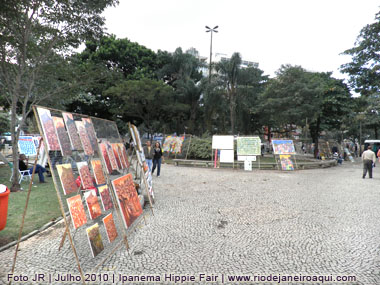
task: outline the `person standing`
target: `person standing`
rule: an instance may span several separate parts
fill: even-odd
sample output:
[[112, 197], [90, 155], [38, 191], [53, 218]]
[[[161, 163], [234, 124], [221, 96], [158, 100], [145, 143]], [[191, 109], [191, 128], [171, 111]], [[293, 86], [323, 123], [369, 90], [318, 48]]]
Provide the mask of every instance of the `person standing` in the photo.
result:
[[157, 177], [161, 176], [160, 175], [160, 172], [162, 156], [162, 150], [159, 142], [156, 142], [154, 148], [153, 165], [152, 174], [152, 176], [157, 166]]
[[149, 171], [152, 171], [152, 166], [153, 152], [153, 148], [151, 146], [151, 142], [149, 141], [147, 141], [146, 144], [143, 149], [145, 157], [145, 161], [147, 162], [149, 169]]
[[369, 178], [372, 178], [372, 168], [376, 161], [376, 157], [375, 153], [371, 150], [371, 146], [369, 145], [367, 150], [362, 153], [363, 169], [363, 180], [366, 176], [368, 170], [369, 176]]

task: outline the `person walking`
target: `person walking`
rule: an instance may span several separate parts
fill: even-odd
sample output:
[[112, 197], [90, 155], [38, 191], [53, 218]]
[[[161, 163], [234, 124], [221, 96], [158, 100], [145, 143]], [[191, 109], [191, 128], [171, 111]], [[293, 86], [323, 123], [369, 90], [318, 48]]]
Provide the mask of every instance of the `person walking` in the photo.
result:
[[375, 165], [376, 160], [376, 156], [374, 152], [371, 149], [373, 148], [369, 145], [367, 150], [362, 153], [363, 169], [363, 174], [362, 178], [364, 179], [366, 176], [368, 170], [369, 176], [369, 178], [372, 178], [372, 171], [373, 165]]
[[145, 161], [146, 161], [149, 168], [149, 171], [152, 171], [152, 166], [153, 152], [153, 148], [151, 147], [151, 143], [152, 142], [148, 141], [146, 142], [146, 146], [143, 147], [143, 149], [145, 157]]
[[152, 175], [153, 175], [156, 168], [157, 166], [157, 176], [158, 178], [160, 176], [160, 172], [162, 156], [162, 150], [159, 142], [156, 142], [153, 150], [154, 152], [153, 160], [153, 164]]

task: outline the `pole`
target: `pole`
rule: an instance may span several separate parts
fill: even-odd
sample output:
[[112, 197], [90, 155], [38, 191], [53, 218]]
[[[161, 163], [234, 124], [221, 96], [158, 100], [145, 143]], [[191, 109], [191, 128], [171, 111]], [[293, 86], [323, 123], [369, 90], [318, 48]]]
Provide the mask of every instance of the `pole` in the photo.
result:
[[360, 126], [359, 141], [359, 157], [361, 157], [361, 153], [362, 147], [361, 149], [362, 134], [362, 124], [360, 119], [359, 122]]
[[211, 81], [211, 73], [212, 57], [212, 40], [213, 30], [210, 31], [211, 36], [210, 45], [210, 55], [209, 70], [209, 84]]

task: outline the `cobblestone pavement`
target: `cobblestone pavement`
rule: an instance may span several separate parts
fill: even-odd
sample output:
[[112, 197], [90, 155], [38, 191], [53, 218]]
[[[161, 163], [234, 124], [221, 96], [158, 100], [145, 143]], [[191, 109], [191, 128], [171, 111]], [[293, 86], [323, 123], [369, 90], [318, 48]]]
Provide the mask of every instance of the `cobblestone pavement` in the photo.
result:
[[[97, 275], [95, 284], [112, 284], [113, 278], [115, 283], [121, 284], [120, 277], [145, 274], [159, 278], [160, 282], [172, 284], [164, 275], [171, 274], [189, 278], [194, 275], [197, 279], [188, 283], [200, 283], [199, 273], [218, 275], [217, 283], [227, 282], [227, 276], [235, 274], [258, 275], [322, 275], [355, 275], [358, 281], [349, 284], [380, 284], [380, 258], [379, 254], [380, 236], [380, 169], [375, 167], [374, 179], [361, 179], [361, 164], [347, 164], [332, 168], [291, 172], [269, 171], [245, 172], [241, 170], [189, 168], [163, 165], [162, 177], [155, 178], [156, 202], [153, 215], [146, 211], [146, 226], [143, 221], [128, 237], [130, 248], [128, 253], [123, 246], [98, 270], [104, 275]], [[22, 243], [15, 272], [32, 278], [34, 273], [53, 274], [54, 279], [59, 273], [79, 275], [68, 241], [61, 252], [56, 251], [64, 228], [61, 223]], [[0, 283], [5, 281], [11, 265], [15, 247], [0, 253]], [[111, 281], [100, 282], [106, 274]]]

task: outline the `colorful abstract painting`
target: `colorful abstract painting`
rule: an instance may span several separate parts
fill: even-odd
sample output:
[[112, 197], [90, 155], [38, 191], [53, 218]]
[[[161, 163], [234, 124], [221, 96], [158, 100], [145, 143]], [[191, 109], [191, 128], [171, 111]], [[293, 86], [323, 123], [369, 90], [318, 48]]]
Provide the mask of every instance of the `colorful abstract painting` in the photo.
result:
[[90, 118], [82, 118], [83, 123], [84, 121], [84, 126], [85, 128], [89, 139], [92, 147], [95, 152], [97, 148], [97, 141], [96, 132], [95, 132], [93, 124]]
[[72, 148], [72, 149], [77, 150], [83, 150], [83, 146], [82, 145], [79, 137], [74, 119], [72, 114], [70, 113], [62, 112], [62, 114], [68, 133]]
[[60, 150], [58, 139], [51, 114], [49, 110], [39, 107], [37, 107], [38, 114], [42, 125], [43, 131], [45, 135], [47, 142], [49, 152], [50, 151], [56, 151]]
[[54, 123], [55, 128], [57, 133], [58, 139], [60, 146], [61, 151], [63, 156], [68, 156], [72, 155], [72, 152], [70, 140], [65, 128], [64, 122], [63, 118], [53, 116], [52, 118]]
[[57, 170], [61, 183], [65, 195], [67, 195], [75, 192], [79, 189], [75, 182], [75, 177], [74, 177], [72, 169], [71, 164], [60, 164], [62, 165], [57, 165]]
[[84, 193], [84, 195], [89, 213], [91, 219], [95, 219], [101, 215], [101, 210], [95, 190], [89, 190]]
[[109, 156], [108, 155], [107, 147], [105, 143], [100, 143], [99, 146], [104, 162], [105, 163], [108, 174], [111, 174], [112, 172], [112, 168]]
[[294, 145], [292, 140], [272, 140], [273, 152], [275, 154], [279, 154], [277, 155], [284, 154], [293, 154], [297, 153], [295, 151]]
[[83, 225], [87, 223], [87, 220], [84, 208], [81, 200], [81, 196], [80, 195], [76, 195], [67, 199], [67, 202], [70, 213], [72, 220], [74, 228], [75, 229], [76, 229]]
[[178, 137], [180, 136], [167, 136], [165, 139], [163, 146], [163, 151], [166, 152], [177, 153], [181, 153], [182, 151], [182, 146], [185, 138], [184, 136]]
[[282, 170], [289, 171], [294, 170], [294, 166], [292, 161], [291, 159], [291, 155], [280, 155], [280, 159]]
[[97, 159], [92, 159], [91, 162], [92, 167], [95, 177], [97, 185], [101, 185], [106, 183], [106, 180], [103, 172], [102, 167], [101, 161]]
[[126, 228], [130, 226], [142, 213], [142, 208], [140, 204], [139, 200], [133, 180], [132, 174], [130, 173], [118, 178], [112, 181], [113, 188], [121, 211], [124, 224]]
[[111, 196], [109, 191], [108, 186], [105, 185], [103, 186], [98, 187], [102, 203], [103, 207], [104, 210], [106, 211], [114, 207], [113, 206], [113, 205]]
[[104, 246], [102, 240], [99, 229], [99, 227], [98, 223], [97, 223], [92, 226], [86, 229], [88, 239], [92, 253], [92, 256], [95, 257], [104, 250]]
[[80, 139], [82, 143], [83, 148], [86, 155], [94, 155], [94, 151], [91, 144], [90, 140], [85, 129], [83, 121], [75, 121], [76, 126], [79, 134]]
[[114, 222], [112, 213], [111, 213], [104, 218], [103, 217], [103, 222], [105, 226], [108, 239], [110, 243], [114, 241], [116, 239], [118, 235], [116, 227]]
[[86, 189], [91, 189], [95, 188], [89, 168], [87, 162], [77, 162], [77, 166], [80, 176], [82, 183], [83, 188]]

